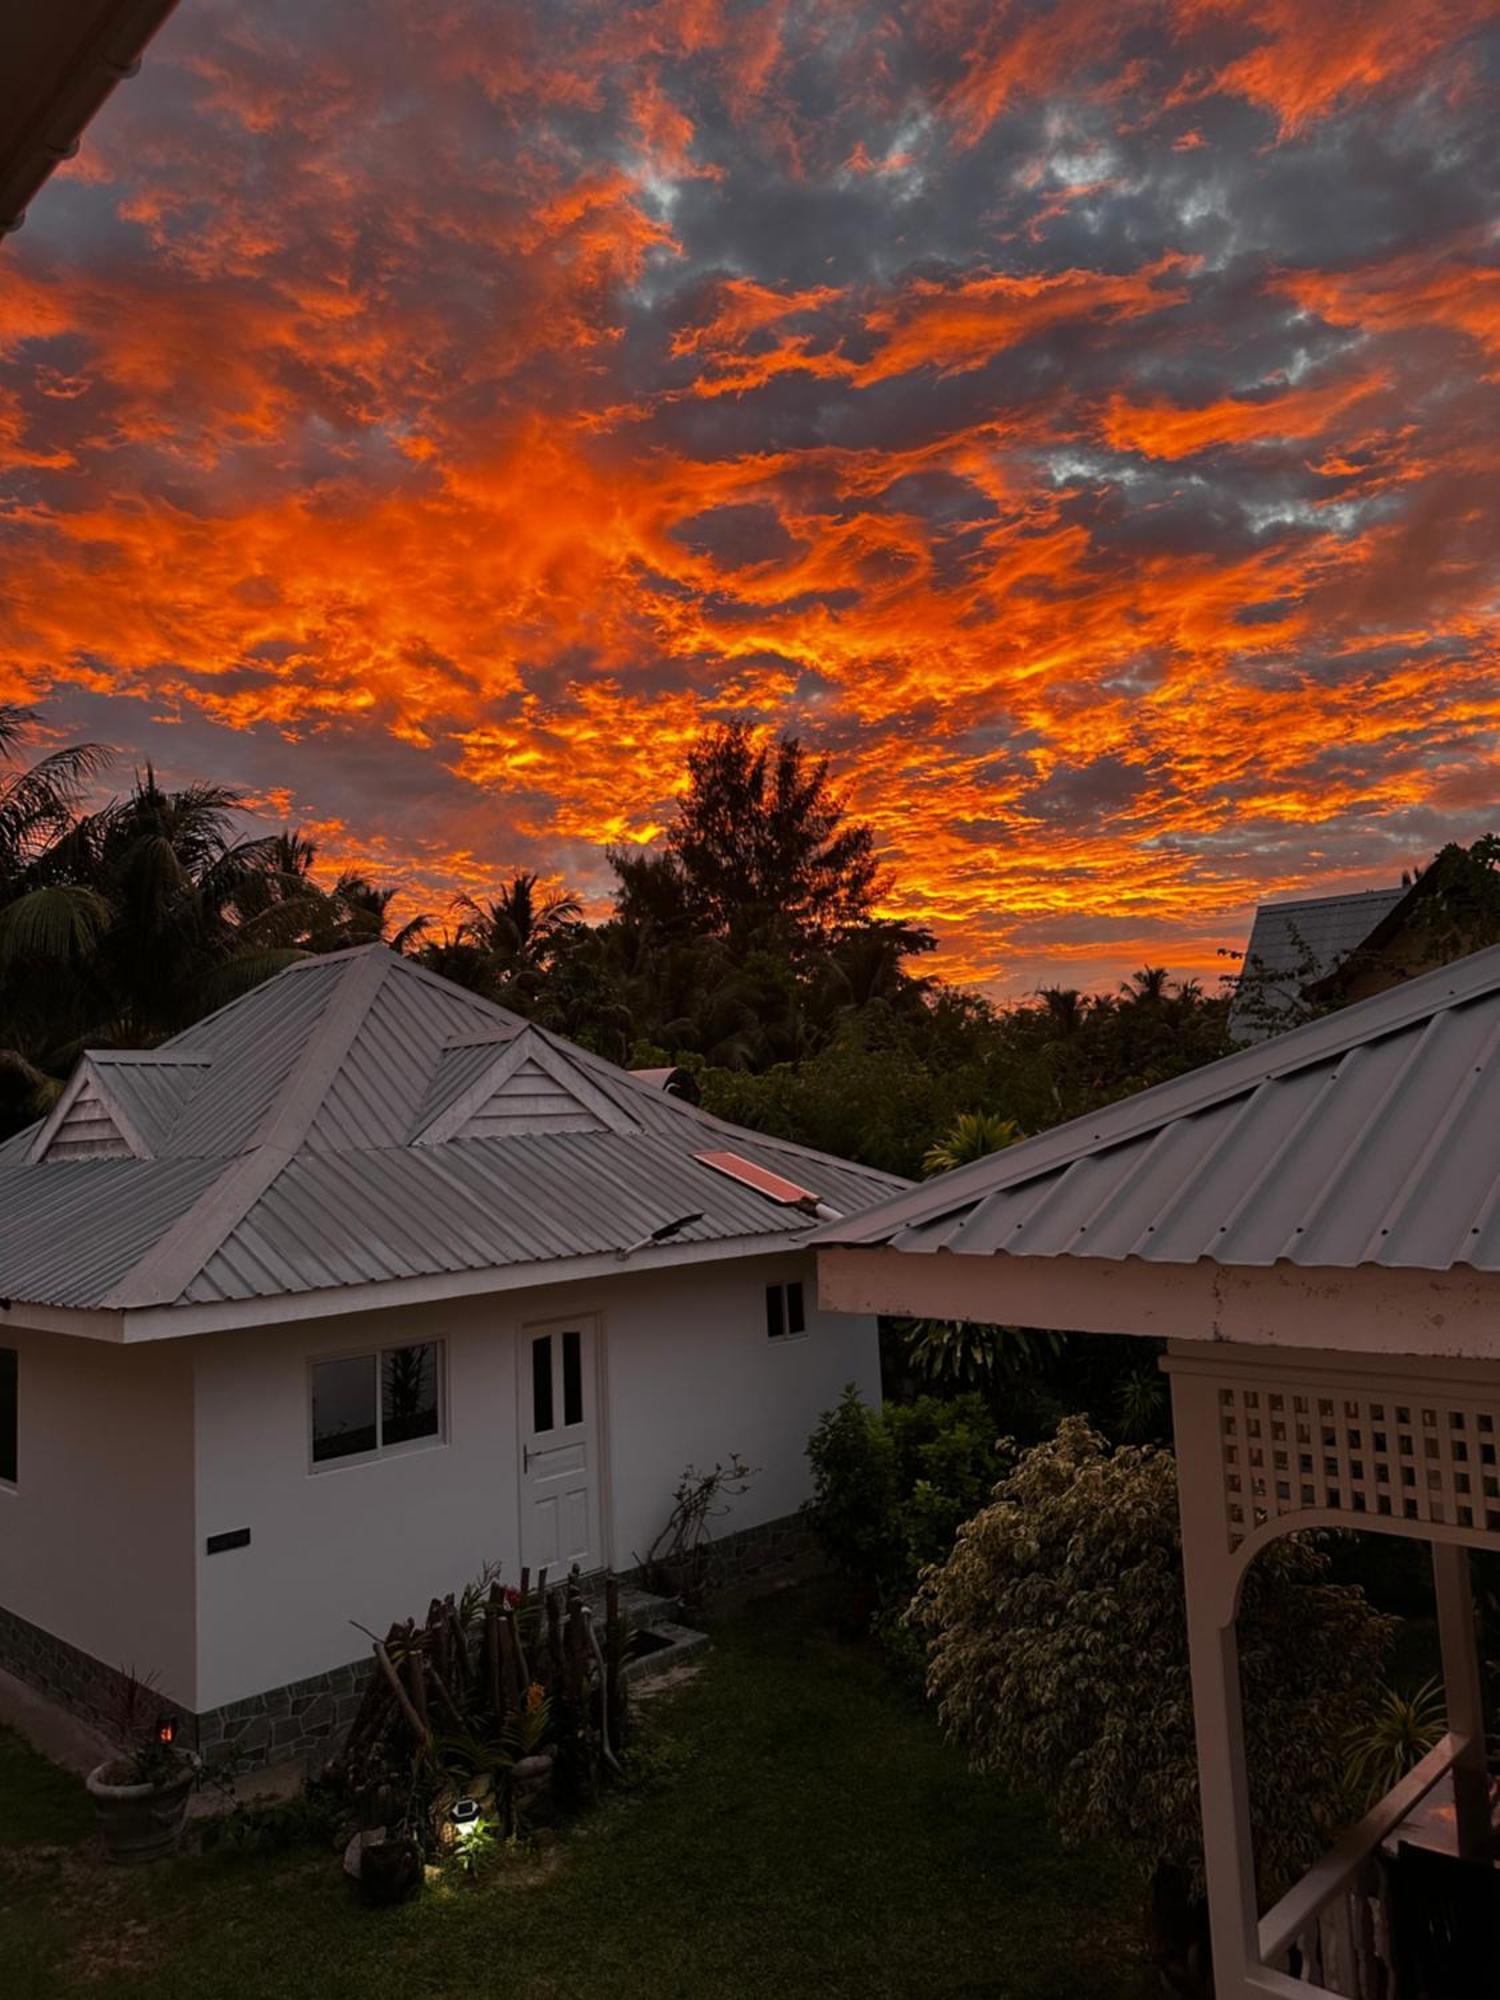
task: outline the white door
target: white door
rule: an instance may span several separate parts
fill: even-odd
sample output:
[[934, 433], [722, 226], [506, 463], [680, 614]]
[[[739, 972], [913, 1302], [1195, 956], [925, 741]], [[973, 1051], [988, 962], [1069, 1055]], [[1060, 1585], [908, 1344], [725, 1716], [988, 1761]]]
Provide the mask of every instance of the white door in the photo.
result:
[[597, 1322], [589, 1316], [521, 1328], [517, 1396], [521, 1477], [521, 1561], [534, 1572], [544, 1566], [559, 1580], [574, 1563], [585, 1572], [603, 1565], [599, 1526], [596, 1372]]

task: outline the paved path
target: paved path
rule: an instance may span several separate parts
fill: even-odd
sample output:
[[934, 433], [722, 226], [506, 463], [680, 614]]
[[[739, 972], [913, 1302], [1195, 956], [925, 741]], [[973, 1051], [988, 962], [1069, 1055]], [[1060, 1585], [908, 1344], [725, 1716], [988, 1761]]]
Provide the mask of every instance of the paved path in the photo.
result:
[[13, 1728], [52, 1761], [84, 1777], [110, 1756], [112, 1747], [101, 1731], [0, 1668], [0, 1724]]

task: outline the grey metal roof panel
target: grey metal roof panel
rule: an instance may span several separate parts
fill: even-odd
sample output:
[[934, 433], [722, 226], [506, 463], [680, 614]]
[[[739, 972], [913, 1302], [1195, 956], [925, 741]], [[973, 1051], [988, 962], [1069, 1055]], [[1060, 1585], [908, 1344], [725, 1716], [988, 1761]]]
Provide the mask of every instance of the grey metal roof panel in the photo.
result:
[[166, 1049], [189, 1046], [215, 1059], [203, 1087], [194, 1095], [170, 1137], [173, 1153], [228, 1156], [250, 1146], [327, 1008], [338, 994], [342, 967], [332, 960], [271, 978], [238, 1001], [163, 1045]]
[[[153, 1159], [28, 1161], [29, 1133], [0, 1150], [0, 1295], [46, 1304], [134, 1306], [267, 1297], [403, 1277], [577, 1258], [619, 1249], [689, 1211], [704, 1215], [675, 1242], [798, 1235], [812, 1228], [807, 1218], [704, 1167], [693, 1155], [725, 1137], [747, 1158], [810, 1184], [831, 1207], [849, 1213], [903, 1184], [891, 1177], [725, 1124], [377, 946], [297, 964], [154, 1052], [119, 1052], [102, 1060], [150, 1124]], [[494, 1136], [412, 1143], [441, 1107], [454, 1104], [523, 1032], [546, 1073], [599, 1113], [603, 1129], [535, 1132], [520, 1118]], [[192, 1058], [196, 1082], [179, 1088], [166, 1080]], [[90, 1205], [108, 1195], [110, 1212], [97, 1226]], [[81, 1251], [69, 1232], [90, 1233]]]
[[222, 1170], [222, 1162], [200, 1158], [164, 1160], [100, 1159], [34, 1166], [13, 1157], [0, 1166], [0, 1293], [9, 1298], [62, 1306], [94, 1306], [138, 1260], [143, 1250], [186, 1213]]
[[142, 1060], [110, 1051], [91, 1051], [91, 1059], [110, 1097], [118, 1100], [135, 1126], [157, 1154], [171, 1147], [171, 1136], [191, 1096], [207, 1079], [211, 1057], [184, 1049], [177, 1059]]
[[[183, 1303], [201, 1303], [510, 1265], [558, 1262], [625, 1249], [663, 1223], [693, 1212], [702, 1216], [673, 1241], [687, 1244], [812, 1232], [812, 1220], [708, 1169], [665, 1137], [642, 1133], [553, 1133], [499, 1140], [451, 1141], [437, 1147], [306, 1153], [288, 1164], [182, 1294]], [[879, 1192], [877, 1178], [853, 1167], [825, 1174], [829, 1199], [857, 1205]], [[741, 1150], [769, 1166], [776, 1152], [747, 1138]]]
[[1243, 960], [1244, 972], [1256, 975], [1257, 1014], [1272, 1016], [1271, 1020], [1249, 1018], [1238, 996], [1230, 1008], [1229, 1031], [1241, 1043], [1265, 1039], [1277, 1031], [1274, 1017], [1290, 1014], [1305, 984], [1325, 976], [1358, 949], [1378, 924], [1401, 901], [1407, 890], [1400, 887], [1258, 905]]
[[911, 1251], [1191, 1263], [1206, 1259], [1229, 1266], [1448, 1268], [1500, 1269], [1500, 946], [968, 1166], [819, 1232], [820, 1244], [880, 1244]]

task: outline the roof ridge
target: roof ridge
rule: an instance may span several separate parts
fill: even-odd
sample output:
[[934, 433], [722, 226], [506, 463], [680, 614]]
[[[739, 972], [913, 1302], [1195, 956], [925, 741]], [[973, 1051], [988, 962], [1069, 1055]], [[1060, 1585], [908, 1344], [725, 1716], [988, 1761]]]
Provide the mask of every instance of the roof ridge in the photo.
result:
[[1495, 945], [1301, 1026], [1081, 1116], [919, 1186], [908, 1199], [821, 1231], [818, 1241], [850, 1243], [878, 1240], [896, 1229], [937, 1220], [975, 1199], [1025, 1184], [1087, 1154], [1125, 1144], [1164, 1124], [1203, 1112], [1269, 1082], [1394, 1034], [1422, 1019], [1466, 1004], [1500, 988], [1500, 945]]
[[1330, 904], [1379, 897], [1391, 897], [1399, 899], [1406, 892], [1399, 884], [1391, 887], [1341, 891], [1314, 897], [1300, 896], [1284, 902], [1264, 901], [1257, 904], [1255, 909], [1275, 914], [1302, 908], [1325, 907]]
[[291, 1158], [311, 1126], [386, 977], [394, 955], [366, 949], [348, 954], [349, 970], [338, 979], [311, 1034], [245, 1149], [111, 1290], [102, 1303], [115, 1309], [160, 1304], [176, 1299], [237, 1226]]

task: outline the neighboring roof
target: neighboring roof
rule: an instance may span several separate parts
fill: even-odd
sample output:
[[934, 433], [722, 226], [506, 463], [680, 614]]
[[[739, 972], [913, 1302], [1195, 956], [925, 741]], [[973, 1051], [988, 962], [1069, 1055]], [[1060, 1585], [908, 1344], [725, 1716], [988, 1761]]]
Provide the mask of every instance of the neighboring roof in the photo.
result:
[[1499, 945], [953, 1172], [820, 1232], [819, 1245], [882, 1245], [903, 1251], [1190, 1264], [1206, 1259], [1220, 1266], [1345, 1268], [1368, 1264], [1391, 1268], [1500, 1270], [1500, 949]]
[[49, 1118], [0, 1146], [0, 1296], [34, 1305], [126, 1309], [260, 1299], [408, 1278], [567, 1262], [632, 1249], [665, 1224], [695, 1216], [660, 1247], [658, 1261], [730, 1241], [770, 1250], [811, 1234], [817, 1219], [705, 1163], [728, 1146], [759, 1172], [810, 1187], [831, 1212], [851, 1214], [905, 1184], [890, 1176], [730, 1125], [375, 945], [298, 964], [153, 1052], [90, 1051]]
[[1238, 995], [1230, 1009], [1229, 1028], [1232, 1038], [1241, 1044], [1262, 1041], [1277, 1033], [1283, 1017], [1290, 1015], [1307, 985], [1325, 977], [1366, 942], [1372, 932], [1402, 901], [1407, 891], [1398, 887], [1258, 906], [1242, 964], [1242, 975], [1254, 976], [1255, 1006], [1250, 1011]]
[[58, 164], [76, 153], [80, 136], [116, 84], [136, 72], [143, 49], [171, 11], [176, 0], [25, 0], [0, 10], [0, 236], [22, 226], [27, 206]]

